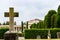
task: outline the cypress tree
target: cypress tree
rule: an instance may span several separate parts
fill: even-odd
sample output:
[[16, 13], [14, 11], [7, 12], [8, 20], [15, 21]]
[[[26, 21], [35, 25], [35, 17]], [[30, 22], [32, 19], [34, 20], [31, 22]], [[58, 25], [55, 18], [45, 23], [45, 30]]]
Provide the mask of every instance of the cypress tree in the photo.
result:
[[57, 14], [53, 14], [55, 15], [52, 15], [51, 20], [51, 28], [57, 28]]
[[23, 34], [23, 20], [21, 23], [22, 31]]
[[46, 15], [44, 19], [44, 28], [47, 28], [48, 26], [48, 15]]
[[45, 27], [50, 28], [51, 28], [51, 18], [53, 14], [56, 14], [56, 11], [54, 10], [49, 10], [47, 15], [45, 16], [44, 23]]
[[28, 30], [28, 20], [26, 26], [27, 28]]
[[42, 20], [37, 23], [37, 28], [44, 28], [43, 21]]
[[60, 6], [59, 4], [58, 8], [57, 12], [58, 10], [57, 15], [58, 15], [57, 18], [57, 28], [60, 28]]
[[36, 24], [34, 23], [30, 26], [31, 30], [33, 28], [37, 28]]

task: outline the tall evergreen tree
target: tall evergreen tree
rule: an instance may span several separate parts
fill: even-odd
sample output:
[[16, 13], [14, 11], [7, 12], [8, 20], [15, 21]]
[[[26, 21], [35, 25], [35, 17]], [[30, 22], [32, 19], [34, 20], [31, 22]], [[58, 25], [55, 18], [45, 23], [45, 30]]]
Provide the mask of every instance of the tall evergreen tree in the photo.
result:
[[55, 15], [52, 15], [51, 20], [51, 28], [57, 28], [57, 14], [53, 14]]
[[22, 31], [23, 34], [23, 20], [21, 23]]
[[58, 8], [57, 12], [58, 10], [57, 15], [58, 15], [57, 18], [57, 28], [60, 28], [60, 6], [59, 4]]
[[31, 30], [33, 28], [37, 28], [37, 24], [34, 23], [30, 26]]
[[56, 14], [56, 11], [54, 10], [49, 10], [47, 15], [45, 16], [44, 23], [45, 27], [50, 28], [51, 28], [51, 18], [53, 14]]
[[43, 21], [41, 21], [37, 23], [37, 28], [40, 28], [38, 29], [43, 28], [44, 28], [44, 26]]
[[48, 26], [48, 15], [46, 15], [44, 19], [44, 28], [47, 28]]
[[27, 30], [28, 28], [28, 20], [26, 24]]

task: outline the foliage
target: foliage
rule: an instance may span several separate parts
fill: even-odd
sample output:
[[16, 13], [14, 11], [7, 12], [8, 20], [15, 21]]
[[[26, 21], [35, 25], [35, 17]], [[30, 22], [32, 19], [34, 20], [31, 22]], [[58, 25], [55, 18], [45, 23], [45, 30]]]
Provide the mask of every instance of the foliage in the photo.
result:
[[37, 28], [39, 29], [40, 28], [44, 28], [44, 26], [43, 21], [39, 21], [37, 24]]
[[48, 30], [50, 30], [51, 37], [52, 39], [56, 39], [57, 37], [57, 32], [60, 32], [60, 28], [55, 28], [51, 29], [26, 29], [24, 35], [25, 39], [36, 39], [37, 35], [40, 35], [41, 40], [42, 39], [46, 39], [48, 35]]
[[30, 27], [31, 29], [36, 28], [34, 29], [38, 28], [36, 29], [44, 28], [44, 24], [42, 20], [41, 20], [36, 24], [37, 23], [33, 23]]
[[58, 11], [58, 15], [60, 15], [60, 6], [59, 4], [57, 11]]
[[57, 28], [57, 14], [53, 14], [55, 15], [52, 15], [51, 20], [51, 28]]
[[3, 39], [4, 37], [4, 33], [10, 29], [7, 28], [0, 28], [0, 39]]
[[21, 23], [22, 31], [23, 34], [23, 20]]
[[57, 23], [57, 28], [60, 28], [60, 5], [59, 5], [58, 9], [57, 12], [58, 10], [57, 15], [57, 22], [56, 25]]
[[60, 15], [58, 15], [57, 20], [57, 28], [60, 28]]
[[60, 32], [60, 29], [56, 29], [54, 30], [50, 30], [51, 34], [51, 38], [54, 39], [55, 38], [56, 40], [57, 36], [57, 32]]
[[38, 29], [40, 30], [36, 29], [27, 29], [26, 28], [25, 33], [24, 35], [25, 39], [36, 39], [38, 34], [39, 36], [40, 34], [41, 39], [46, 39], [48, 34], [48, 31], [46, 30], [42, 30]]
[[44, 19], [44, 28], [47, 28], [48, 24], [47, 26], [48, 23], [48, 19], [47, 21], [48, 17], [47, 14]]
[[34, 23], [30, 26], [31, 30], [33, 28], [37, 28], [37, 24]]
[[[6, 25], [9, 25], [9, 21], [6, 21], [6, 24], [5, 22], [2, 24]], [[14, 25], [16, 25], [16, 22], [14, 22]]]
[[47, 15], [45, 17], [44, 22], [44, 26], [47, 28], [51, 28], [51, 19], [52, 15], [56, 14], [56, 11], [54, 10], [49, 10]]
[[27, 30], [28, 28], [28, 20], [26, 24]]

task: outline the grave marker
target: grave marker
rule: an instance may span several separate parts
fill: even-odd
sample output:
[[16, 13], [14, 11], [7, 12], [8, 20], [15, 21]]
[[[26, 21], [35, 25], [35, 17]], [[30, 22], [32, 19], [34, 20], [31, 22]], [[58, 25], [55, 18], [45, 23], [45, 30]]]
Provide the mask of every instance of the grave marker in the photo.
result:
[[40, 35], [37, 35], [37, 39], [40, 39]]
[[10, 7], [9, 10], [9, 12], [5, 12], [4, 16], [7, 17], [9, 17], [10, 20], [9, 23], [10, 28], [9, 26], [9, 31], [4, 34], [4, 40], [18, 40], [18, 36], [17, 32], [14, 31], [14, 17], [18, 17], [18, 12], [14, 12], [14, 8], [12, 7]]
[[14, 28], [14, 17], [18, 17], [18, 12], [14, 12], [14, 8], [12, 7], [11, 7], [9, 8], [9, 12], [5, 12], [4, 16], [6, 17], [10, 17], [8, 18], [10, 19], [9, 24], [10, 25], [9, 30], [10, 32], [15, 30], [14, 29], [13, 26]]
[[49, 31], [48, 29], [48, 39], [51, 39], [50, 29]]
[[57, 32], [57, 38], [60, 38], [60, 32]]

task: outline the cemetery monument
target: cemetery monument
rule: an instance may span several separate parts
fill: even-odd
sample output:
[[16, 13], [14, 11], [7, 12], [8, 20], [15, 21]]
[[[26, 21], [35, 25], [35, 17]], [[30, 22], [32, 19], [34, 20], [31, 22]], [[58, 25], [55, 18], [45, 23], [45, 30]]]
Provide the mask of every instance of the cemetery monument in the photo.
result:
[[60, 32], [57, 32], [57, 38], [60, 38]]
[[14, 8], [12, 7], [10, 7], [9, 10], [9, 12], [5, 12], [4, 16], [7, 17], [9, 17], [9, 21], [10, 19], [9, 24], [10, 28], [9, 26], [9, 31], [4, 34], [4, 40], [18, 40], [18, 36], [17, 32], [14, 31], [14, 17], [18, 17], [18, 12], [14, 12]]
[[48, 29], [48, 39], [51, 39], [50, 29], [49, 31]]

